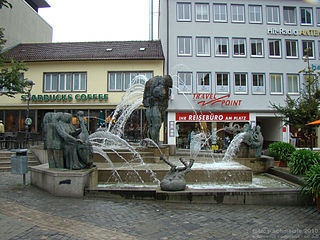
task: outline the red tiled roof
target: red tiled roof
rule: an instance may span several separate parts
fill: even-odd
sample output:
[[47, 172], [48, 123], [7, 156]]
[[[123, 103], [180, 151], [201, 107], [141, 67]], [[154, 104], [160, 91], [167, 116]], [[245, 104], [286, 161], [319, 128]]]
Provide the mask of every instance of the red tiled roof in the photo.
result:
[[89, 60], [163, 60], [164, 58], [161, 43], [160, 41], [113, 41], [109, 42], [77, 42], [55, 43], [32, 43], [20, 44], [10, 49], [6, 53], [7, 60], [12, 58], [18, 61], [32, 62], [45, 61], [66, 61]]

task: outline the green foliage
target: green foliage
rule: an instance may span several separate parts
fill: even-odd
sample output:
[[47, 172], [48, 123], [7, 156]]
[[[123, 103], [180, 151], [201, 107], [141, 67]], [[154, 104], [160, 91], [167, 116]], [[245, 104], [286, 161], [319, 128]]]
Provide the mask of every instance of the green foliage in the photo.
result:
[[[1, 88], [0, 96], [5, 95], [9, 97], [14, 97], [15, 94], [20, 93], [25, 93], [25, 87], [28, 85], [26, 81], [23, 77], [23, 72], [28, 70], [23, 62], [17, 62], [12, 59], [10, 60], [6, 59], [5, 55], [2, 51], [4, 45], [6, 41], [4, 38], [4, 29], [0, 27], [0, 90]], [[0, 0], [0, 8], [5, 7], [11, 8], [13, 6], [5, 0]]]
[[315, 163], [314, 165], [310, 167], [310, 169], [306, 172], [305, 179], [305, 183], [303, 187], [302, 188], [302, 193], [307, 194], [312, 194], [314, 200], [319, 196], [320, 190], [320, 163]]
[[316, 152], [314, 152], [310, 150], [305, 149], [301, 149], [292, 153], [289, 160], [288, 165], [290, 168], [290, 172], [296, 175], [300, 175], [298, 174], [304, 175], [310, 168], [310, 167], [316, 163], [320, 163], [320, 154]]
[[[306, 126], [307, 123], [315, 121], [320, 119], [320, 97], [319, 78], [319, 74], [315, 70], [310, 67], [308, 53], [311, 49], [305, 49], [306, 54], [305, 57], [305, 61], [309, 63], [307, 67], [298, 73], [302, 73], [304, 78], [303, 87], [300, 91], [299, 97], [295, 97], [293, 98], [288, 95], [286, 97], [284, 105], [274, 104], [276, 103], [270, 103], [273, 110], [275, 110], [279, 118], [284, 121], [285, 125], [289, 125], [294, 127], [298, 129], [299, 128], [308, 129], [310, 133], [315, 126]], [[310, 143], [311, 149], [312, 147], [311, 141]]]
[[269, 150], [271, 156], [277, 161], [282, 161], [287, 162], [292, 153], [296, 150], [294, 146], [288, 143], [282, 142], [274, 142], [268, 146], [268, 150]]
[[3, 7], [12, 8], [12, 4], [10, 3], [6, 0], [0, 0], [0, 9]]

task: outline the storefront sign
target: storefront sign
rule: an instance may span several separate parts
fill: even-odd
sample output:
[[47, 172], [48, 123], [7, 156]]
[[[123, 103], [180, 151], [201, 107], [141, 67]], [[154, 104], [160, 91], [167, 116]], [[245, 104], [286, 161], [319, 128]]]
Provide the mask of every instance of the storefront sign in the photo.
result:
[[233, 121], [249, 121], [249, 113], [176, 113], [176, 121], [185, 122], [214, 122]]
[[267, 30], [267, 34], [272, 35], [281, 35], [298, 36], [310, 36], [319, 37], [320, 35], [320, 30], [318, 29], [299, 29], [301, 30], [296, 29], [292, 29], [276, 28], [268, 28]]
[[[108, 94], [74, 94], [76, 95], [68, 94], [43, 94], [38, 95], [33, 95], [30, 97], [30, 101], [37, 102], [55, 102], [53, 101], [62, 102], [70, 102], [74, 99], [77, 101], [88, 101], [92, 100], [97, 101], [95, 100], [102, 101], [107, 101], [108, 99]], [[22, 95], [21, 98], [22, 101], [26, 101], [28, 100], [28, 96], [26, 95]]]
[[221, 103], [221, 106], [240, 106], [242, 100], [233, 100], [228, 98], [230, 98], [230, 94], [217, 97], [216, 94], [208, 93], [194, 93], [193, 96], [193, 100], [196, 100], [198, 104], [202, 106], [209, 105], [213, 105], [217, 103]]

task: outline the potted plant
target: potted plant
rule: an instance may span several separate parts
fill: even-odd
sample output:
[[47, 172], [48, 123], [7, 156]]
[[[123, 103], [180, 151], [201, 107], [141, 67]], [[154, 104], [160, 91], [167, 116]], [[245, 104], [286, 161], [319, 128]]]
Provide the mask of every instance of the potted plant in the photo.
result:
[[292, 153], [296, 150], [294, 146], [289, 143], [283, 142], [274, 142], [268, 146], [268, 150], [271, 156], [274, 157], [275, 165], [276, 166], [285, 167], [287, 166], [287, 162], [289, 159]]
[[316, 202], [318, 211], [320, 212], [320, 165], [317, 161], [313, 166], [311, 166], [309, 170], [306, 172], [305, 177], [305, 183], [303, 187], [302, 188], [302, 193], [307, 194], [312, 194], [313, 198], [313, 202], [314, 200]]
[[291, 154], [290, 159], [288, 163], [288, 167], [290, 168], [290, 172], [296, 175], [305, 175], [305, 174], [310, 168], [312, 166], [316, 163], [320, 163], [320, 155], [318, 152], [314, 152], [308, 149], [300, 149], [298, 150], [297, 150]]

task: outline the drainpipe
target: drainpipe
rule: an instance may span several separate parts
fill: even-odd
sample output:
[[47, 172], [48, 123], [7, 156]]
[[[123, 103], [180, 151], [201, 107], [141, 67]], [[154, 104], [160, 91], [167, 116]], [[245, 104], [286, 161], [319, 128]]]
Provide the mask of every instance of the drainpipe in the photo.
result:
[[149, 40], [152, 41], [153, 39], [153, 0], [149, 0]]

